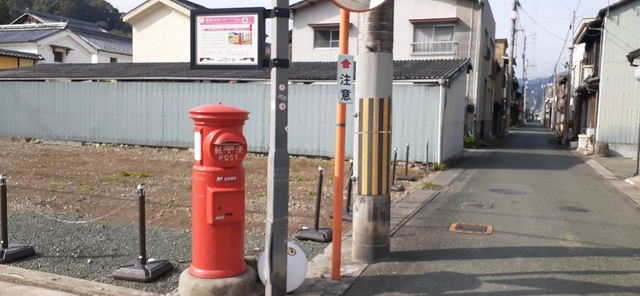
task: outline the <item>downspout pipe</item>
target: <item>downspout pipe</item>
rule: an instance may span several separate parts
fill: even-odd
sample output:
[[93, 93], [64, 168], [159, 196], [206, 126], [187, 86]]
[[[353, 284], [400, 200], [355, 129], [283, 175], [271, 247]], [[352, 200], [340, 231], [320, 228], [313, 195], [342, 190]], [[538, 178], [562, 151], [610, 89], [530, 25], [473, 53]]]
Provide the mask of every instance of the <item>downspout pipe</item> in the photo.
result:
[[474, 123], [473, 121], [475, 143], [479, 143], [480, 136], [478, 127], [484, 119], [485, 108], [484, 107], [484, 102], [480, 100], [480, 87], [481, 79], [480, 74], [483, 67], [481, 65], [481, 51], [482, 49], [481, 44], [483, 40], [482, 30], [483, 10], [483, 5], [482, 1], [478, 1], [477, 6], [478, 4], [477, 12], [475, 5], [472, 9], [474, 15], [478, 13], [475, 30], [476, 34], [475, 41], [475, 68], [477, 69], [474, 73], [473, 91], [474, 101]]
[[447, 83], [447, 79], [439, 79], [438, 83], [440, 87], [439, 104], [439, 112], [438, 129], [437, 140], [438, 142], [436, 159], [438, 164], [441, 164], [443, 160], [443, 137], [444, 131], [445, 105], [446, 93], [445, 88]]

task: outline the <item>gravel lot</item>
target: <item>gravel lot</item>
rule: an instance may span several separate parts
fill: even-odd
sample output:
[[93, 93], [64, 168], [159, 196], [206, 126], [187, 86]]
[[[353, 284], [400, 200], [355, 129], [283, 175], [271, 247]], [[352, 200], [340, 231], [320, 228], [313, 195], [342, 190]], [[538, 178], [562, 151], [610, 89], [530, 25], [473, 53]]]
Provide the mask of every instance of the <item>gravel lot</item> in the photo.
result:
[[[30, 139], [0, 139], [0, 173], [8, 174], [9, 226], [9, 243], [32, 245], [38, 253], [33, 257], [9, 264], [14, 266], [158, 293], [167, 293], [177, 289], [179, 274], [191, 264], [191, 217], [190, 213], [192, 152], [182, 149], [77, 143], [57, 143], [53, 145]], [[327, 244], [297, 241], [293, 236], [296, 230], [305, 225], [313, 225], [319, 166], [325, 167], [320, 226], [332, 227], [329, 215], [333, 206], [333, 162], [325, 159], [292, 157], [290, 168], [289, 234], [292, 241], [301, 247], [309, 260], [324, 250]], [[267, 161], [266, 155], [249, 155], [245, 158], [246, 178], [245, 254], [256, 259], [264, 249]], [[147, 223], [147, 254], [149, 258], [168, 260], [174, 265], [174, 270], [152, 283], [140, 283], [112, 279], [111, 272], [119, 266], [139, 255], [137, 188], [138, 183], [146, 183]], [[350, 232], [350, 223], [343, 223], [345, 233]], [[406, 193], [392, 193], [393, 201]], [[411, 170], [419, 179], [424, 173]], [[349, 170], [345, 165], [345, 176]]]

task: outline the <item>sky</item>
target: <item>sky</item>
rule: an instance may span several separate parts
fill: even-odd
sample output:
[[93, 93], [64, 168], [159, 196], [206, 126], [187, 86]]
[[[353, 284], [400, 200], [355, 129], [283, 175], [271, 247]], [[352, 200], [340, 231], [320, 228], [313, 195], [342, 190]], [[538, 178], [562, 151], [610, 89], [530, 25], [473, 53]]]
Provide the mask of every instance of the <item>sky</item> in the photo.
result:
[[[526, 59], [526, 77], [529, 79], [552, 76], [555, 71], [564, 71], [563, 64], [569, 60], [569, 54], [568, 49], [573, 32], [583, 18], [591, 18], [596, 16], [599, 10], [619, 0], [519, 0], [520, 6], [517, 13], [516, 26], [517, 34], [516, 38], [515, 53], [517, 67], [515, 71], [517, 78], [523, 77], [523, 53]], [[511, 21], [510, 17], [514, 0], [489, 0], [496, 24], [495, 39], [509, 39], [510, 46]], [[273, 1], [269, 0], [189, 0], [209, 8], [252, 7], [260, 7], [271, 8]], [[127, 12], [141, 4], [147, 0], [105, 0], [121, 12]], [[290, 0], [290, 4], [299, 2], [299, 0]], [[523, 42], [526, 35], [526, 48]], [[575, 23], [572, 29], [571, 25], [573, 19]], [[575, 19], [572, 17], [575, 11]]]

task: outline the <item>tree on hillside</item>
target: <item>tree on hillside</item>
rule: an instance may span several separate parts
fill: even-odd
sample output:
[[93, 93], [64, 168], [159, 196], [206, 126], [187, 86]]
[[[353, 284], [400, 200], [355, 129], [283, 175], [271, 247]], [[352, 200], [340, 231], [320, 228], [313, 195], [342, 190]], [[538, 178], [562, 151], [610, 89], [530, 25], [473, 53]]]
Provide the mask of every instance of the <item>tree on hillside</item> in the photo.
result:
[[130, 26], [121, 20], [121, 13], [109, 3], [104, 0], [35, 0], [33, 3], [33, 10], [67, 17], [94, 23], [109, 31], [128, 33], [131, 32]]
[[9, 8], [8, 4], [6, 0], [0, 0], [0, 24], [7, 24], [11, 22], [12, 20], [9, 12]]
[[11, 21], [12, 21], [16, 18], [24, 13], [27, 8], [31, 8], [33, 5], [34, 0], [6, 0], [9, 9], [9, 13]]
[[78, 7], [76, 5], [74, 0], [36, 0], [33, 5], [33, 10], [66, 17], [75, 18], [76, 11], [78, 11]]

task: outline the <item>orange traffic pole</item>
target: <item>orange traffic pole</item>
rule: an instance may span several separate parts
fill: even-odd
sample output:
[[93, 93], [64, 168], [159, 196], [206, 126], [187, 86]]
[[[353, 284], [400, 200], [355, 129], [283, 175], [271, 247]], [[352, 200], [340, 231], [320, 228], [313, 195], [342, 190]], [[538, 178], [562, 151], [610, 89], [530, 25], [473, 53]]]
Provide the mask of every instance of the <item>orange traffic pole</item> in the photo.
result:
[[[335, 281], [340, 281], [341, 249], [342, 224], [343, 208], [343, 191], [345, 140], [346, 114], [346, 104], [337, 102], [336, 125], [335, 163], [334, 178], [334, 205], [333, 216], [332, 259], [332, 266], [331, 279]], [[348, 54], [349, 30], [349, 20], [350, 12], [344, 9], [340, 9], [339, 44], [339, 54]]]

